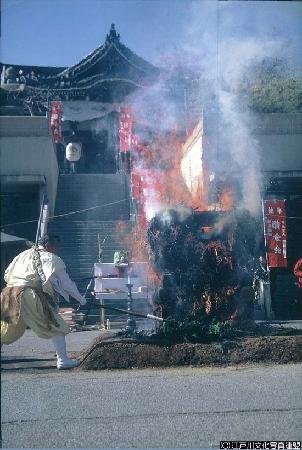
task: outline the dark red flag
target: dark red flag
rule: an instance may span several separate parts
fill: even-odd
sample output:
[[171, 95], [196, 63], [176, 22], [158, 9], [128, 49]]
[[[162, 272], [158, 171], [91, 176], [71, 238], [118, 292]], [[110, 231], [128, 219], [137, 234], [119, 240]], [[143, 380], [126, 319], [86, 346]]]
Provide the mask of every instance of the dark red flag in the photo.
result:
[[265, 232], [266, 246], [268, 265], [273, 268], [280, 267], [287, 267], [287, 239], [286, 216], [285, 200], [263, 200], [263, 206], [264, 226]]

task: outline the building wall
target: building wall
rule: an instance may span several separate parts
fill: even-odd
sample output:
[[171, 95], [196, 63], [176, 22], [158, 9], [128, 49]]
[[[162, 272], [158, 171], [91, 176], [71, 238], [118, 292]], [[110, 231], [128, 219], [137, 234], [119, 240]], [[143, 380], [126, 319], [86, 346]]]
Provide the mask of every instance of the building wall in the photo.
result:
[[41, 117], [0, 117], [0, 153], [1, 163], [0, 172], [2, 184], [17, 184], [21, 185], [30, 183], [35, 184], [41, 184], [45, 183], [46, 192], [49, 202], [50, 214], [53, 214], [58, 180], [58, 167], [54, 147], [48, 125], [48, 119]]
[[[261, 164], [261, 171], [265, 172], [270, 171], [296, 171], [302, 169], [302, 113], [288, 114], [274, 114], [255, 114], [251, 120], [250, 125], [250, 132], [251, 138], [255, 140], [258, 145]], [[204, 133], [208, 143], [205, 153], [205, 159], [208, 160], [213, 171], [226, 172], [230, 170], [230, 156], [227, 151], [225, 139], [225, 125], [219, 122], [219, 116], [205, 114], [204, 125]]]
[[269, 134], [256, 136], [258, 143], [259, 141], [261, 167], [262, 171], [293, 171], [302, 170], [302, 133], [300, 134]]

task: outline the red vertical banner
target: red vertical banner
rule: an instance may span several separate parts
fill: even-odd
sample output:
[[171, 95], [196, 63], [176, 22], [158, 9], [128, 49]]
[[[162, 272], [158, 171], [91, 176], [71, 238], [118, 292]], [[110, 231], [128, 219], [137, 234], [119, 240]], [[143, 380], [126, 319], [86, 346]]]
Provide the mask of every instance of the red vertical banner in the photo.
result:
[[126, 152], [130, 151], [132, 142], [132, 116], [130, 108], [126, 107], [121, 107], [120, 110], [120, 122], [119, 126], [120, 144], [120, 152]]
[[131, 139], [131, 147], [132, 151], [131, 158], [131, 171], [135, 170], [137, 167], [138, 160], [138, 155], [139, 139], [138, 135], [132, 134]]
[[263, 203], [264, 228], [265, 232], [266, 245], [268, 265], [273, 268], [282, 267], [287, 267], [287, 238], [286, 215], [285, 200], [264, 200]]
[[54, 142], [61, 142], [62, 140], [62, 102], [58, 101], [54, 101], [52, 102], [51, 103], [50, 124], [50, 126]]
[[139, 144], [139, 136], [135, 134], [132, 134], [131, 138], [132, 146], [136, 148]]
[[132, 196], [141, 202], [142, 200], [143, 190], [141, 178], [141, 175], [137, 172], [132, 171], [131, 176], [131, 182], [132, 192]]

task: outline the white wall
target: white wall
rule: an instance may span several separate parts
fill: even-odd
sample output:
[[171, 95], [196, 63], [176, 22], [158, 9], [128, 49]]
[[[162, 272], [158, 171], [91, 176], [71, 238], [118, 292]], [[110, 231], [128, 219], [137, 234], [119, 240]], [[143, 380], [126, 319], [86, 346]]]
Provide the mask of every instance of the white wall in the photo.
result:
[[46, 183], [46, 191], [49, 201], [50, 214], [53, 215], [57, 188], [58, 176], [58, 167], [51, 136], [16, 137], [6, 136], [0, 138], [0, 156], [1, 160], [0, 171], [0, 176], [40, 176], [45, 177]]
[[194, 198], [197, 194], [199, 190], [202, 186], [203, 180], [202, 155], [202, 135], [200, 134], [196, 140], [192, 144], [184, 156], [181, 162], [181, 172], [187, 187]]
[[203, 159], [203, 122], [201, 119], [197, 124], [187, 139], [182, 148], [182, 158], [180, 166], [183, 179], [192, 197], [192, 203], [193, 207], [199, 207], [202, 203], [204, 191], [204, 174], [202, 157]]

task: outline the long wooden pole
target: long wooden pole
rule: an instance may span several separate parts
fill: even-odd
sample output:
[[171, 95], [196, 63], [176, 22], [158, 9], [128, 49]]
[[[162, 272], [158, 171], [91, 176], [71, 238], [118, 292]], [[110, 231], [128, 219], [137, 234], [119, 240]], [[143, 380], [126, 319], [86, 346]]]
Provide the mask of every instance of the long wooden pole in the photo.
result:
[[97, 301], [88, 302], [103, 309], [106, 309], [119, 312], [125, 314], [129, 314], [133, 316], [138, 317], [154, 320], [161, 322], [164, 322], [165, 320], [163, 318], [149, 314], [144, 314], [136, 312], [125, 310], [118, 308], [110, 306], [105, 305], [97, 302]]
[[45, 195], [43, 195], [42, 204], [41, 203], [40, 214], [37, 229], [35, 243], [36, 247], [37, 246], [39, 241], [40, 235], [41, 226], [43, 213], [45, 197]]

